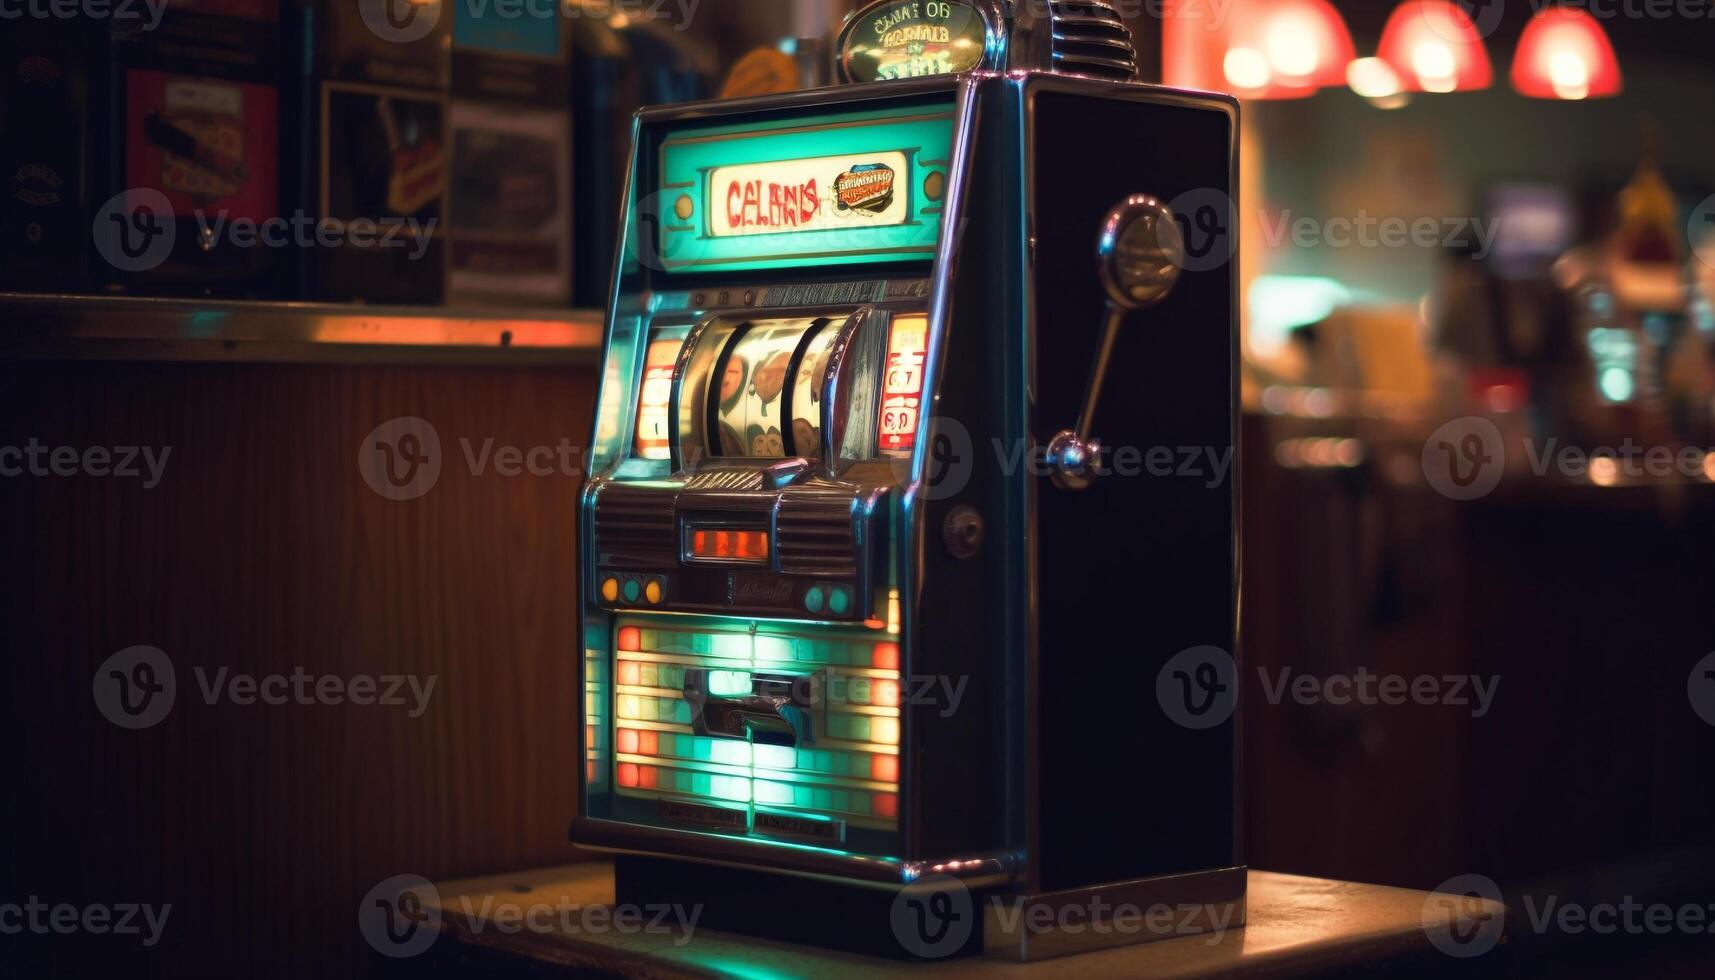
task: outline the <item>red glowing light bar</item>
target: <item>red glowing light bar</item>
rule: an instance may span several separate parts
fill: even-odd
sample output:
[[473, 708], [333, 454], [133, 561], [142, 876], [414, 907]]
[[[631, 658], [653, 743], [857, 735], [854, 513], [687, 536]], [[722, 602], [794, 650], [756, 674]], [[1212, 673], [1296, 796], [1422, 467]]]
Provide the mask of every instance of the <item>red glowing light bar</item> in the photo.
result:
[[767, 563], [770, 553], [769, 533], [764, 530], [743, 529], [693, 528], [690, 535], [690, 557], [694, 559], [724, 561]]

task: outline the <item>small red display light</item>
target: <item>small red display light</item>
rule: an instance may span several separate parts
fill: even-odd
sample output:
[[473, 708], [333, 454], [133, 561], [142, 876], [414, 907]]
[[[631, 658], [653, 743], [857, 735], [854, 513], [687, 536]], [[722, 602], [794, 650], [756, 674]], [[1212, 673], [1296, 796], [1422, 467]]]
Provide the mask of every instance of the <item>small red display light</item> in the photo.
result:
[[637, 754], [639, 739], [638, 730], [621, 728], [617, 733], [618, 751], [625, 754]]
[[641, 650], [641, 631], [639, 627], [621, 627], [618, 632], [617, 645], [620, 651], [636, 652]]
[[617, 780], [620, 787], [633, 788], [638, 787], [639, 779], [639, 768], [636, 764], [628, 763], [621, 763], [617, 769]]
[[693, 559], [725, 561], [767, 563], [770, 555], [770, 538], [766, 530], [698, 528], [692, 530], [690, 554]]

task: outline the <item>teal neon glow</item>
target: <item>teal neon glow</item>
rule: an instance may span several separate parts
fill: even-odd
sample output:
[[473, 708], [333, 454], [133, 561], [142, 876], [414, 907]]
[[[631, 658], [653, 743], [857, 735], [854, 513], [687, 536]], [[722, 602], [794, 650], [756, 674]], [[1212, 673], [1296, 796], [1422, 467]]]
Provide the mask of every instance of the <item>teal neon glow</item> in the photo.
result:
[[752, 679], [748, 671], [710, 671], [708, 676], [709, 694], [721, 697], [730, 697], [752, 694]]
[[[759, 129], [755, 124], [686, 130], [670, 135], [660, 152], [661, 263], [669, 271], [728, 271], [824, 267], [877, 262], [923, 261], [933, 258], [940, 231], [942, 203], [928, 199], [923, 186], [930, 173], [948, 174], [954, 124], [951, 103], [943, 105], [781, 120]], [[830, 191], [843, 171], [886, 161], [904, 162], [903, 172], [895, 173], [894, 194], [903, 198], [899, 224], [867, 225], [860, 219], [829, 218], [833, 225], [808, 231], [716, 235], [717, 208], [729, 208], [732, 199], [711, 187], [717, 169], [826, 160], [804, 171], [815, 183], [827, 216], [836, 210]]]

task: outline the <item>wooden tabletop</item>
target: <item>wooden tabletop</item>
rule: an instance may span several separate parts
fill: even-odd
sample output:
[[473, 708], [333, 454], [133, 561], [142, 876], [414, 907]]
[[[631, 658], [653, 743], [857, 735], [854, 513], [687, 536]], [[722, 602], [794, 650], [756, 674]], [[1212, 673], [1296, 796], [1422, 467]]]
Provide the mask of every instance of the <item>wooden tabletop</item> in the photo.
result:
[[831, 980], [900, 976], [1054, 978], [1084, 978], [1122, 975], [1167, 978], [1298, 976], [1413, 960], [1442, 972], [1453, 972], [1463, 961], [1437, 953], [1435, 939], [1445, 943], [1448, 933], [1424, 909], [1441, 909], [1449, 901], [1470, 916], [1464, 927], [1498, 937], [1506, 914], [1500, 903], [1435, 895], [1428, 892], [1252, 871], [1249, 878], [1249, 925], [1217, 936], [1192, 936], [1028, 964], [977, 958], [923, 964], [851, 955], [755, 939], [698, 928], [690, 932], [655, 930], [609, 928], [606, 913], [615, 896], [611, 864], [593, 863], [439, 884], [423, 904], [440, 912], [441, 944], [450, 941], [531, 964], [652, 978], [803, 977]]

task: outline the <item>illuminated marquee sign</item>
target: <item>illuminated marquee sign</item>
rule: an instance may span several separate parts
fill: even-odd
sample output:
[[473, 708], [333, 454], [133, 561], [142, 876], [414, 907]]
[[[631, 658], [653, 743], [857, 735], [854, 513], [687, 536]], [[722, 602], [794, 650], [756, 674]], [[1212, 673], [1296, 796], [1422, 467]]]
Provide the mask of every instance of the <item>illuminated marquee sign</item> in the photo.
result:
[[951, 95], [944, 101], [885, 110], [779, 119], [768, 124], [686, 129], [666, 134], [660, 146], [656, 188], [657, 255], [645, 256], [665, 271], [729, 271], [929, 260], [935, 255], [944, 211], [953, 138]]
[[849, 81], [864, 82], [960, 73], [980, 67], [987, 48], [987, 24], [979, 11], [969, 4], [952, 0], [890, 0], [870, 6], [855, 16], [843, 32], [841, 42], [841, 64]]
[[910, 218], [905, 197], [894, 193], [897, 176], [910, 166], [904, 153], [895, 151], [861, 156], [840, 156], [716, 168], [709, 179], [716, 207], [712, 212], [710, 233], [716, 237], [759, 235], [864, 227], [901, 226]]

